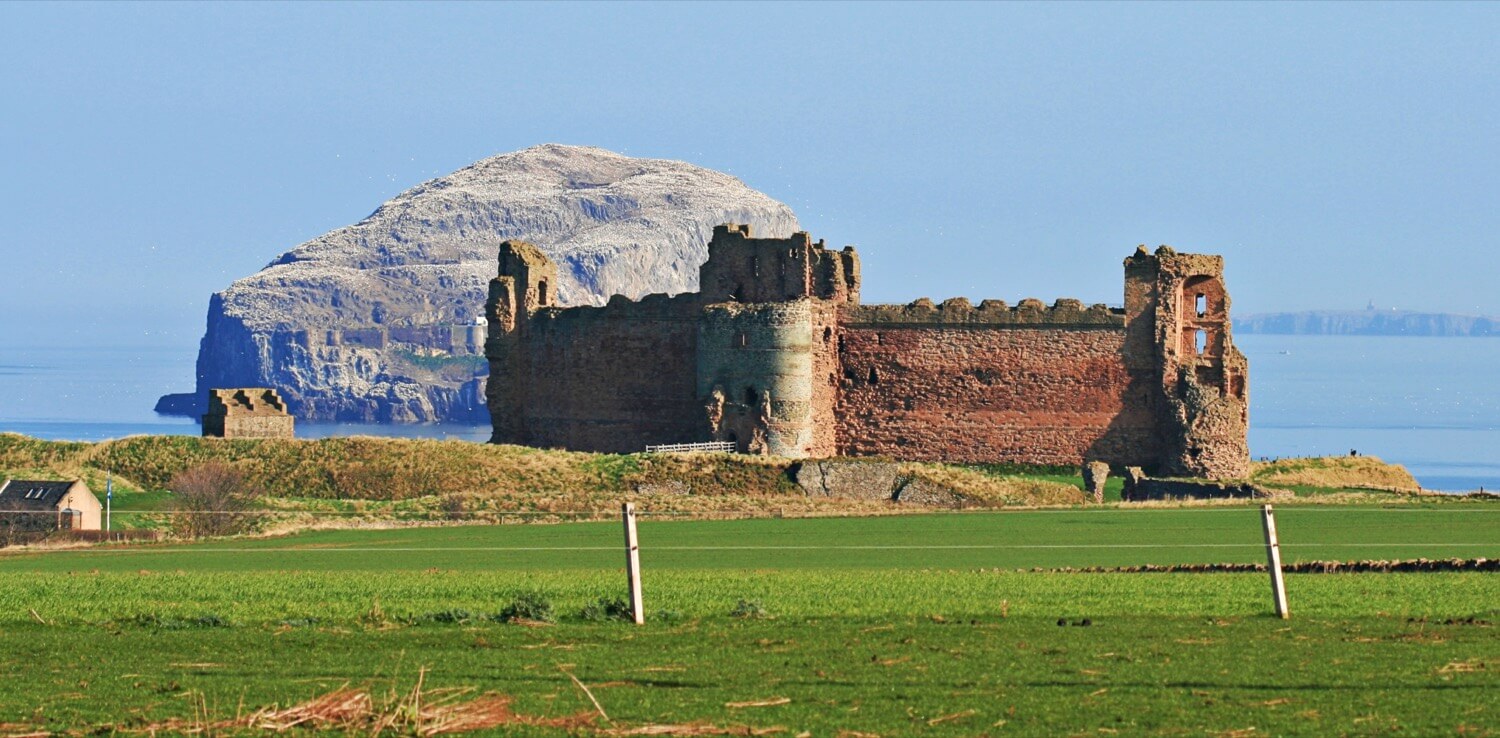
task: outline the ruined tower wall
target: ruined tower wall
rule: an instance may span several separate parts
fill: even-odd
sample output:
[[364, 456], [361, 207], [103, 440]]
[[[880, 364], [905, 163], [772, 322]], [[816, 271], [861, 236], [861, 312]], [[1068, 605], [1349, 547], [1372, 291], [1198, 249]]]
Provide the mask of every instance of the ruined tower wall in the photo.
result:
[[704, 437], [704, 413], [696, 394], [696, 373], [692, 357], [696, 354], [699, 305], [692, 296], [673, 298], [656, 294], [636, 303], [618, 297], [605, 307], [548, 308], [534, 311], [518, 331], [516, 351], [491, 351], [492, 377], [507, 377], [508, 393], [492, 392], [491, 410], [497, 421], [495, 442], [607, 452], [640, 452], [645, 444], [675, 443]]
[[1223, 281], [1223, 258], [1217, 255], [1179, 254], [1168, 247], [1161, 247], [1151, 256], [1141, 250], [1127, 261], [1127, 275], [1133, 262], [1155, 261], [1157, 273], [1154, 318], [1155, 354], [1159, 375], [1161, 419], [1166, 440], [1161, 467], [1166, 474], [1213, 478], [1241, 478], [1249, 473], [1247, 359], [1233, 344], [1229, 316], [1230, 300]]
[[1153, 464], [1159, 451], [1156, 420], [1145, 395], [1150, 386], [1128, 370], [1123, 355], [1126, 335], [1123, 314], [1100, 306], [1085, 309], [1075, 301], [1060, 301], [1051, 308], [1031, 299], [1014, 308], [988, 301], [976, 309], [959, 299], [937, 307], [923, 301], [909, 306], [870, 306], [847, 310], [839, 332], [841, 375], [840, 399], [836, 410], [839, 453], [850, 455], [882, 455], [905, 459], [1072, 464], [1088, 459], [1124, 465]]
[[831, 456], [836, 451], [832, 432], [833, 393], [826, 383], [818, 384], [831, 364], [831, 340], [833, 312], [810, 299], [787, 302], [749, 304], [725, 303], [706, 306], [700, 324], [697, 360], [697, 395], [705, 399], [705, 418], [714, 439], [736, 442], [741, 451], [794, 457]]
[[822, 241], [814, 243], [806, 232], [798, 232], [787, 238], [754, 238], [749, 225], [728, 224], [715, 227], [713, 238], [708, 245], [709, 259], [700, 268], [700, 296], [705, 303], [730, 302], [750, 304], [794, 300], [811, 297], [843, 303], [858, 303], [860, 280], [858, 260], [851, 246], [839, 252], [827, 251]]
[[244, 438], [294, 438], [295, 420], [287, 411], [286, 404], [274, 388], [252, 388], [210, 389], [208, 411], [202, 417], [202, 436], [233, 439]]

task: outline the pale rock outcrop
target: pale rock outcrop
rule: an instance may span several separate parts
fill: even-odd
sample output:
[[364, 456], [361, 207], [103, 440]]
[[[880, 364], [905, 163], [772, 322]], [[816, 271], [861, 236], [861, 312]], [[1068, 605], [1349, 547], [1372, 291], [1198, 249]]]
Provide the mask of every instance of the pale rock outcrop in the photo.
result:
[[800, 228], [792, 210], [729, 175], [676, 161], [632, 158], [597, 148], [548, 144], [493, 157], [401, 193], [360, 222], [323, 235], [282, 254], [257, 274], [240, 279], [212, 298], [198, 360], [196, 393], [162, 397], [157, 411], [200, 414], [209, 388], [265, 385], [279, 390], [294, 415], [305, 419], [368, 422], [487, 422], [482, 384], [487, 373], [482, 354], [483, 329], [468, 330], [480, 318], [500, 242], [518, 238], [538, 245], [559, 267], [558, 301], [565, 305], [602, 304], [610, 297], [694, 291], [713, 226], [727, 222], [750, 223], [759, 234], [786, 236]]

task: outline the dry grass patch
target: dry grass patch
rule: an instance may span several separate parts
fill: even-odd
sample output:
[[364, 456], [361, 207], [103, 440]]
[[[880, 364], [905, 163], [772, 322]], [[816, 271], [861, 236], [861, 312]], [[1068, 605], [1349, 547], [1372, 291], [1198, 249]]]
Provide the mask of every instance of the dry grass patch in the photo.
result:
[[1081, 504], [1085, 502], [1084, 492], [1079, 488], [1065, 483], [1019, 477], [1001, 477], [962, 467], [928, 463], [903, 464], [903, 473], [951, 490], [976, 503], [986, 506], [1041, 506]]
[[1420, 491], [1420, 483], [1401, 465], [1389, 464], [1373, 456], [1282, 459], [1270, 462], [1253, 462], [1252, 467], [1251, 482], [1273, 486], [1304, 486], [1337, 489], [1371, 489], [1410, 492]]

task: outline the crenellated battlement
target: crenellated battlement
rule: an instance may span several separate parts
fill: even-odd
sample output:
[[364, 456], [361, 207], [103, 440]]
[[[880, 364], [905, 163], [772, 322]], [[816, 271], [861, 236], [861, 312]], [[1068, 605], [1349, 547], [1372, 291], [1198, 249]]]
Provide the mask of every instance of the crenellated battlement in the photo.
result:
[[851, 306], [843, 311], [842, 323], [852, 326], [911, 326], [934, 325], [985, 328], [1046, 328], [1084, 330], [1123, 330], [1125, 322], [1124, 309], [1113, 309], [1103, 304], [1087, 306], [1075, 299], [1058, 299], [1050, 306], [1034, 298], [1025, 299], [1013, 306], [1002, 300], [984, 300], [976, 307], [966, 298], [950, 298], [937, 305], [925, 297], [904, 305], [865, 305]]

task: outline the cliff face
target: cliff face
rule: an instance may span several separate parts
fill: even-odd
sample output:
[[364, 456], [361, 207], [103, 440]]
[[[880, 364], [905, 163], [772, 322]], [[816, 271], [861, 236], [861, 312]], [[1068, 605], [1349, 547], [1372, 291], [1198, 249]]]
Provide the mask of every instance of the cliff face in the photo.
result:
[[751, 223], [758, 232], [785, 236], [799, 228], [791, 208], [749, 188], [732, 176], [674, 161], [629, 158], [597, 148], [545, 145], [484, 160], [399, 194], [365, 219], [297, 246], [212, 298], [197, 364], [197, 391], [190, 395], [167, 395], [157, 405], [158, 412], [200, 414], [209, 388], [263, 386], [278, 388], [293, 414], [303, 419], [360, 422], [488, 422], [484, 401], [483, 326], [477, 326], [501, 241], [521, 238], [539, 246], [559, 267], [558, 301], [565, 305], [602, 304], [614, 293], [637, 298], [649, 293], [694, 291], [713, 226], [725, 222]]
[[1428, 313], [1388, 310], [1365, 310], [1361, 311], [1313, 311], [1248, 315], [1234, 320], [1235, 330], [1248, 334], [1317, 335], [1368, 335], [1457, 337], [1470, 336], [1500, 336], [1500, 318], [1493, 318], [1442, 313]]

